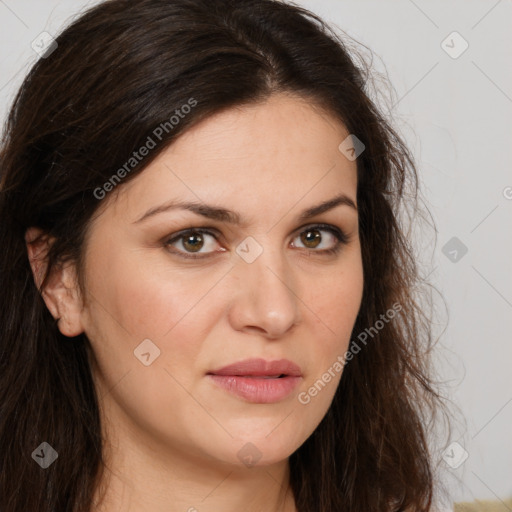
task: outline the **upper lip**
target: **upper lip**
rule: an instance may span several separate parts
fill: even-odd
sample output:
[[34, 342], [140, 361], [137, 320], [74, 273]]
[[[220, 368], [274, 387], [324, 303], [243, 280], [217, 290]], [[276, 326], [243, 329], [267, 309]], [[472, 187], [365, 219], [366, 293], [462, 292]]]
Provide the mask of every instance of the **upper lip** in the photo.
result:
[[231, 376], [271, 376], [275, 375], [298, 376], [302, 375], [300, 367], [290, 360], [284, 359], [270, 361], [260, 358], [255, 358], [239, 361], [216, 370], [211, 370], [208, 374]]

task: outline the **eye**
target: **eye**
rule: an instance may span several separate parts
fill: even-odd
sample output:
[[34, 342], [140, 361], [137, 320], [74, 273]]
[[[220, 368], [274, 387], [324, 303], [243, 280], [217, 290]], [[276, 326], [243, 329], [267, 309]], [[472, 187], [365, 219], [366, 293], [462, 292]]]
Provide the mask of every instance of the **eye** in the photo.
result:
[[[218, 234], [205, 228], [193, 228], [178, 233], [171, 238], [165, 241], [165, 246], [172, 252], [181, 257], [195, 259], [207, 257], [215, 252], [223, 252], [226, 250], [215, 251], [215, 244], [218, 243]], [[334, 254], [340, 251], [342, 246], [348, 243], [349, 237], [340, 229], [334, 226], [325, 224], [318, 224], [303, 229], [295, 239], [300, 239], [300, 243], [304, 245], [304, 248], [298, 247], [316, 253], [328, 255], [329, 254]], [[320, 234], [323, 232], [329, 233], [327, 236]], [[294, 242], [292, 247], [297, 247]], [[326, 243], [327, 247], [321, 246]]]
[[199, 254], [215, 252], [216, 251], [201, 251], [204, 247], [212, 249], [212, 242], [208, 243], [208, 237], [210, 237], [217, 241], [215, 234], [203, 228], [195, 228], [187, 230], [176, 235], [165, 243], [166, 246], [176, 246], [173, 244], [177, 244], [179, 249], [178, 251], [173, 251], [186, 258], [199, 258], [204, 256], [195, 256], [195, 254]]
[[[323, 224], [318, 224], [309, 227], [301, 232], [298, 236], [300, 243], [304, 245], [306, 249], [310, 249], [314, 252], [317, 252], [323, 254], [333, 254], [339, 252], [342, 246], [348, 242], [348, 236], [341, 230], [335, 226]], [[323, 236], [321, 232], [327, 232], [329, 236]], [[326, 240], [327, 246], [322, 247], [322, 246]]]

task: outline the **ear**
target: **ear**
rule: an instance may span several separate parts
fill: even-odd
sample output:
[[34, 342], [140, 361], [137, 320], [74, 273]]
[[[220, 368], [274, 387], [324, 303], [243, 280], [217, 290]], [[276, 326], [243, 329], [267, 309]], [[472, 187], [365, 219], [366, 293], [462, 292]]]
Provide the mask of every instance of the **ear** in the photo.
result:
[[54, 240], [39, 228], [31, 227], [24, 233], [28, 256], [35, 283], [43, 298], [48, 309], [54, 318], [58, 320], [58, 326], [61, 333], [66, 336], [73, 337], [84, 332], [81, 319], [81, 314], [83, 307], [76, 276], [76, 270], [73, 264], [69, 263], [56, 265], [52, 271], [43, 290], [41, 288], [47, 267], [47, 260], [48, 252]]

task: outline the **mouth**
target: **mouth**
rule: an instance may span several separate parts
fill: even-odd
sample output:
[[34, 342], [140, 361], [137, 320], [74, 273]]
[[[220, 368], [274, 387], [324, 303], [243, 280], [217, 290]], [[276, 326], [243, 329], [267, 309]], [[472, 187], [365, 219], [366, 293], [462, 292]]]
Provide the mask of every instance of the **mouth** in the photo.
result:
[[284, 374], [268, 375], [263, 375], [241, 374], [235, 374], [213, 373], [209, 373], [206, 375], [213, 375], [229, 377], [242, 377], [246, 378], [263, 379], [276, 379], [288, 377], [289, 375]]
[[301, 368], [295, 363], [287, 359], [269, 361], [259, 358], [254, 358], [236, 362], [207, 373], [212, 375], [235, 376], [240, 376], [256, 378], [273, 378], [298, 377], [302, 375]]
[[249, 378], [256, 378], [271, 379], [282, 378], [288, 376], [284, 374], [280, 374], [282, 375], [271, 375], [273, 376], [267, 375], [262, 375], [264, 376], [258, 375], [234, 375], [239, 377], [241, 376]]
[[281, 401], [289, 396], [302, 379], [302, 373], [300, 367], [291, 361], [287, 360], [268, 361], [261, 359], [251, 359], [249, 360], [241, 361], [207, 373], [208, 377], [218, 386], [244, 400], [253, 403], [273, 403]]

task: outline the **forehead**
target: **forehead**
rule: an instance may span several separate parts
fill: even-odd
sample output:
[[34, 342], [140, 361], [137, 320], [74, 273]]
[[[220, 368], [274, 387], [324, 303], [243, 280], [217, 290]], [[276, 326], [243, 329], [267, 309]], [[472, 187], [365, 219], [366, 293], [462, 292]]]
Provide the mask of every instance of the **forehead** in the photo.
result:
[[168, 149], [168, 153], [175, 155], [186, 152], [189, 157], [199, 160], [212, 159], [218, 156], [224, 160], [255, 157], [264, 161], [285, 156], [289, 159], [302, 155], [318, 158], [320, 152], [335, 152], [339, 143], [349, 134], [342, 122], [307, 99], [287, 94], [274, 94], [264, 102], [235, 107], [212, 115], [180, 136]]
[[357, 162], [348, 160], [337, 147], [349, 135], [342, 122], [302, 98], [282, 94], [271, 96], [266, 102], [228, 109], [207, 118], [184, 133], [156, 158], [142, 173], [122, 187], [116, 201], [116, 211], [133, 216], [145, 209], [176, 198], [192, 201], [215, 202], [239, 211], [250, 210], [258, 211], [270, 204], [290, 207], [299, 200], [301, 209], [342, 192], [352, 196], [355, 202], [357, 182]]

